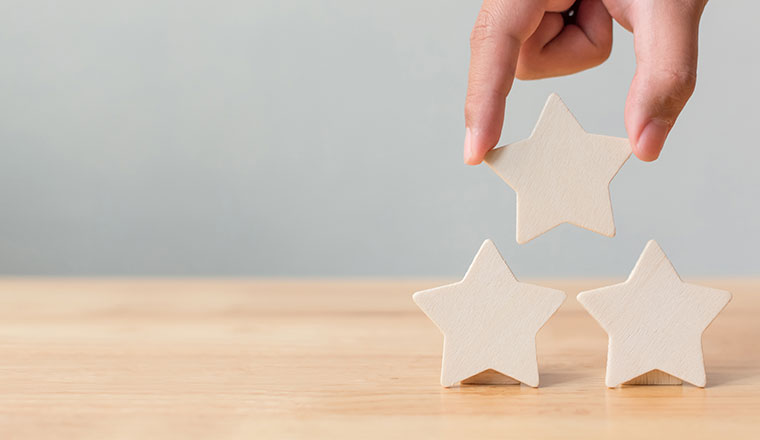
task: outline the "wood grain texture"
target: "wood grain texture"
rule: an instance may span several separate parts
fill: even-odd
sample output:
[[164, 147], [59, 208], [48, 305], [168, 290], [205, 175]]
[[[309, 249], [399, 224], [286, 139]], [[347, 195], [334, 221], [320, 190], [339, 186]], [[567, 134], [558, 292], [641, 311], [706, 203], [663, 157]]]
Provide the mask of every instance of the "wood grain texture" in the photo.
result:
[[460, 382], [472, 384], [503, 384], [517, 381], [533, 387], [539, 386], [539, 376], [536, 358], [535, 335], [565, 300], [566, 294], [558, 290], [519, 282], [515, 277], [491, 240], [486, 240], [480, 248], [462, 281], [455, 283], [415, 293], [413, 298], [416, 303], [444, 334], [441, 379], [441, 386], [450, 387]]
[[461, 381], [462, 384], [485, 385], [519, 385], [520, 382], [493, 369], [488, 369]]
[[411, 301], [410, 293], [447, 282], [441, 279], [397, 282], [354, 281], [94, 280], [2, 280], [0, 289], [0, 439], [207, 438], [491, 438], [640, 438], [648, 436], [671, 438], [758, 438], [760, 406], [760, 280], [688, 280], [734, 293], [733, 301], [704, 334], [704, 356], [708, 382], [705, 389], [691, 386], [605, 388], [604, 383], [607, 335], [573, 298], [578, 292], [612, 284], [615, 280], [531, 282], [566, 291], [570, 297], [536, 336], [542, 387], [510, 386], [465, 386], [447, 389], [440, 386], [441, 334]]
[[517, 194], [516, 238], [518, 243], [525, 243], [563, 223], [569, 223], [611, 237], [616, 234], [608, 185], [632, 153], [628, 139], [586, 133], [557, 94], [552, 94], [548, 99], [531, 136], [527, 139], [492, 150], [485, 156], [485, 161]]
[[663, 378], [661, 374], [656, 373], [640, 379], [638, 377], [656, 370], [700, 387], [706, 386], [706, 378], [702, 350], [702, 334], [710, 324], [731, 299], [731, 294], [727, 291], [684, 283], [658, 244], [652, 239], [647, 244], [628, 279], [622, 283], [580, 293], [577, 299], [601, 325], [609, 335], [606, 385], [611, 388], [624, 383], [673, 383], [672, 379]]
[[671, 375], [660, 370], [655, 369], [644, 374], [636, 377], [624, 383], [624, 385], [682, 385], [683, 381]]

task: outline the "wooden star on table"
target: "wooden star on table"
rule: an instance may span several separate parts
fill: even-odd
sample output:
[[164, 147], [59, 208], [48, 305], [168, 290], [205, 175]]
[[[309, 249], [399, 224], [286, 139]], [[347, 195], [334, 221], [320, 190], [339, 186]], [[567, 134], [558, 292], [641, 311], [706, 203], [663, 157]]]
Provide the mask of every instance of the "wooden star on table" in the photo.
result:
[[586, 133], [558, 96], [553, 93], [548, 99], [531, 136], [527, 139], [492, 150], [485, 156], [485, 162], [517, 193], [517, 242], [523, 244], [563, 223], [569, 223], [611, 237], [616, 235], [609, 192], [609, 183], [632, 153], [628, 139]]
[[579, 293], [577, 299], [599, 323], [609, 335], [606, 383], [607, 387], [615, 387], [621, 384], [679, 384], [681, 380], [703, 388], [706, 383], [702, 349], [702, 333], [731, 299], [731, 294], [725, 291], [684, 283], [658, 244], [653, 240], [648, 243], [628, 279], [624, 283]]
[[414, 301], [444, 334], [444, 343], [441, 378], [441, 384], [446, 388], [459, 383], [500, 384], [521, 382], [536, 388], [539, 384], [535, 340], [535, 335], [565, 300], [565, 293], [557, 290], [518, 282], [491, 240], [486, 240], [482, 245], [463, 280], [456, 283], [415, 293], [413, 297]]

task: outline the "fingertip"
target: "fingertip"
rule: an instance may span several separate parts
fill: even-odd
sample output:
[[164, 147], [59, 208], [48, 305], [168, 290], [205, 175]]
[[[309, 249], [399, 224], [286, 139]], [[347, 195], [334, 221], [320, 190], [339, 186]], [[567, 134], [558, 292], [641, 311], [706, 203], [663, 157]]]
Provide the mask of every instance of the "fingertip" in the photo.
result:
[[479, 165], [484, 159], [486, 154], [495, 146], [495, 142], [491, 143], [487, 141], [487, 139], [476, 131], [475, 132], [468, 127], [466, 131], [464, 146], [464, 162], [468, 165]]
[[470, 156], [465, 155], [465, 159], [464, 161], [466, 165], [478, 165], [482, 162], [483, 158], [475, 155], [468, 155]]
[[671, 126], [663, 121], [655, 119], [649, 121], [642, 131], [637, 142], [634, 145], [633, 153], [641, 160], [648, 162], [654, 161], [659, 157], [670, 130]]
[[471, 155], [471, 131], [469, 127], [466, 127], [466, 132], [464, 142], [464, 156], [463, 156], [465, 164], [469, 164], [469, 160]]
[[466, 131], [464, 143], [464, 160], [465, 164], [470, 165], [476, 165], [480, 162], [476, 162], [476, 160], [473, 156], [472, 151], [472, 130], [468, 127], [466, 127]]
[[473, 166], [478, 165], [483, 161], [471, 156], [469, 157], [465, 157], [465, 164], [467, 165], [471, 165]]

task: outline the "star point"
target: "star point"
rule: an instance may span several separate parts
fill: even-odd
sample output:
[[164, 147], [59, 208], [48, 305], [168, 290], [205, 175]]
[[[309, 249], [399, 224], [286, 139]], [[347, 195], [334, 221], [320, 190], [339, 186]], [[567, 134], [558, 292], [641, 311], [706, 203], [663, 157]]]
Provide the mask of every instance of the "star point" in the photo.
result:
[[632, 153], [628, 139], [586, 133], [557, 94], [551, 94], [547, 101], [531, 136], [527, 139], [492, 150], [486, 156], [485, 161], [517, 194], [517, 242], [523, 244], [563, 223], [569, 223], [611, 237], [616, 234], [608, 185]]
[[[534, 336], [565, 300], [565, 293], [557, 290], [519, 282], [515, 277], [491, 240], [485, 240], [463, 279], [459, 282], [415, 293], [412, 299], [444, 334], [444, 344], [442, 364], [441, 383], [444, 387], [451, 387], [472, 377], [491, 370], [530, 386], [537, 387], [539, 382]], [[504, 383], [494, 379], [487, 379], [488, 383]]]
[[628, 279], [622, 283], [580, 293], [576, 298], [609, 335], [606, 383], [608, 387], [615, 387], [656, 370], [703, 388], [706, 382], [701, 341], [703, 332], [731, 299], [730, 292], [684, 283], [657, 242], [653, 241], [648, 242]]

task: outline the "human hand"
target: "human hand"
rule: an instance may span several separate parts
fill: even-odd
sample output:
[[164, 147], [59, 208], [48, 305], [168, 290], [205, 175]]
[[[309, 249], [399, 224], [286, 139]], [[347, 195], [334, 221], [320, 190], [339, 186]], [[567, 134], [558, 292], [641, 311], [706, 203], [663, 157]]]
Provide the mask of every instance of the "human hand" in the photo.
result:
[[[696, 78], [699, 22], [707, 0], [544, 0], [484, 0], [471, 36], [471, 56], [465, 112], [466, 128], [464, 151], [465, 163], [478, 165], [499, 140], [504, 119], [505, 101], [514, 79], [536, 79], [571, 74], [599, 65], [609, 57], [612, 44], [612, 18], [633, 33], [637, 67], [627, 98], [625, 110], [625, 125], [634, 154], [641, 160], [652, 161], [658, 157], [668, 134], [695, 87]], [[575, 12], [567, 24], [561, 13], [572, 6]]]

